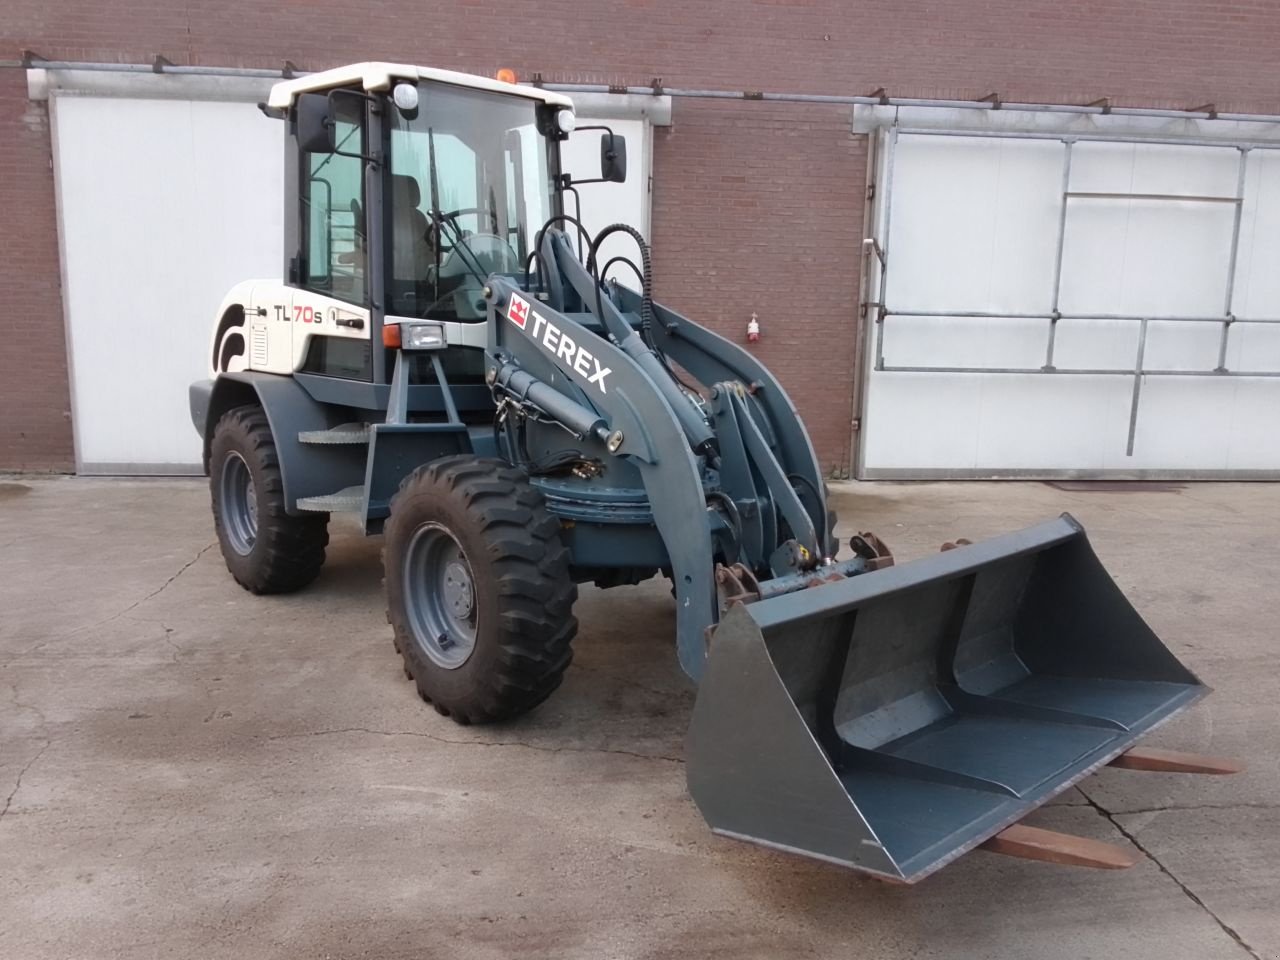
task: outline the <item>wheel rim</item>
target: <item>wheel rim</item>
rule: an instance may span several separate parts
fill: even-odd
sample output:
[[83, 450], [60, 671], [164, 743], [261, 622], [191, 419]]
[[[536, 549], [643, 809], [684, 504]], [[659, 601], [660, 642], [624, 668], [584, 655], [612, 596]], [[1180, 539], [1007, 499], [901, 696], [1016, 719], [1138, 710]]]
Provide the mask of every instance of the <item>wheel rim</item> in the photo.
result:
[[446, 528], [436, 523], [427, 523], [418, 528], [410, 541], [403, 570], [403, 593], [409, 623], [415, 643], [432, 662], [446, 669], [456, 669], [464, 664], [474, 651], [476, 638], [477, 605], [474, 578], [467, 558], [455, 539]]
[[244, 458], [237, 452], [230, 452], [223, 462], [220, 479], [220, 503], [223, 528], [230, 546], [240, 555], [249, 555], [256, 542], [258, 526], [258, 509], [255, 486], [251, 472]]

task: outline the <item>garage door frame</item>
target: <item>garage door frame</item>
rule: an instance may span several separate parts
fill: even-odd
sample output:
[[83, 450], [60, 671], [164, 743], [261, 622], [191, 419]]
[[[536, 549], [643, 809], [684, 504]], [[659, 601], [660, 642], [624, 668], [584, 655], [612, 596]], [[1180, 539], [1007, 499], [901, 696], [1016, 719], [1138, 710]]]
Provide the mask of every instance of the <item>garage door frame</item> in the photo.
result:
[[75, 470], [78, 475], [174, 476], [196, 476], [204, 474], [202, 464], [182, 462], [152, 462], [142, 463], [86, 460], [82, 452], [84, 447], [83, 426], [76, 415], [82, 399], [76, 374], [75, 338], [69, 292], [71, 280], [68, 273], [67, 220], [60, 159], [58, 102], [64, 98], [92, 97], [137, 100], [177, 100], [252, 104], [265, 99], [272, 82], [258, 78], [231, 76], [145, 75], [102, 71], [33, 69], [28, 71], [28, 93], [31, 100], [47, 100], [54, 180], [55, 210], [59, 257], [60, 283]]

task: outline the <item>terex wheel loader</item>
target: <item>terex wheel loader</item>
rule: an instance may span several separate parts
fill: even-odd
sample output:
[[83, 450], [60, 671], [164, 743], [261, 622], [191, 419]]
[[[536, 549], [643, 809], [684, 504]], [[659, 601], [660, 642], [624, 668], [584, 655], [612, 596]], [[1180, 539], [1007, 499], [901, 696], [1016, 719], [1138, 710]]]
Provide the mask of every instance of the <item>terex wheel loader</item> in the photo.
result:
[[[285, 280], [240, 283], [220, 305], [209, 354], [212, 377], [190, 387], [191, 416], [202, 437], [218, 538], [231, 575], [254, 594], [298, 590], [320, 572], [331, 511], [348, 511], [385, 540], [385, 592], [395, 645], [421, 697], [461, 724], [506, 720], [533, 708], [556, 690], [570, 662], [578, 582], [614, 588], [666, 573], [676, 595], [678, 661], [699, 688], [687, 744], [687, 784], [714, 831], [912, 883], [976, 845], [1043, 859], [1119, 866], [1126, 851], [1017, 824], [1025, 814], [1103, 764], [1223, 772], [1211, 759], [1133, 747], [1139, 738], [1208, 691], [1160, 642], [1114, 585], [1071, 516], [898, 567], [874, 535], [853, 536], [841, 559], [822, 475], [806, 432], [779, 381], [745, 350], [652, 300], [648, 249], [638, 232], [618, 223], [591, 237], [563, 203], [576, 184], [560, 169], [560, 145], [576, 128], [570, 99], [538, 88], [420, 67], [369, 62], [277, 83], [262, 111], [285, 124]], [[637, 289], [602, 279], [601, 241], [620, 232], [635, 238]], [[606, 128], [601, 135], [601, 182], [625, 178], [625, 142]]]

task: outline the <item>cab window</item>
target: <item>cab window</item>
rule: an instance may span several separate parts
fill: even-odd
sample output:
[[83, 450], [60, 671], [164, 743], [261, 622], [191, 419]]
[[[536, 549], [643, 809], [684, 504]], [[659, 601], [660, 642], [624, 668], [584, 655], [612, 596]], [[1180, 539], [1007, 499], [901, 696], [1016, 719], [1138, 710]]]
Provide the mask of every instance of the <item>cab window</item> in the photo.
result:
[[363, 163], [358, 155], [366, 151], [364, 140], [363, 101], [355, 98], [334, 98], [336, 152], [304, 154], [300, 190], [302, 209], [303, 268], [300, 279], [303, 287], [356, 304], [365, 304], [367, 297], [364, 216]]

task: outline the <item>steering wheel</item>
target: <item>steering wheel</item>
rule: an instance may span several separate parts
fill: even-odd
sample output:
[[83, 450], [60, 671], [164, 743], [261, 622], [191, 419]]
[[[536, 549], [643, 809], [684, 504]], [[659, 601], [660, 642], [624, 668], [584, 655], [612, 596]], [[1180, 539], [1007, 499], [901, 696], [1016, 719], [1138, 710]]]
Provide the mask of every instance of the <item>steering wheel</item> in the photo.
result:
[[439, 212], [435, 214], [439, 219], [452, 221], [460, 234], [466, 235], [457, 220], [462, 216], [473, 214], [483, 217], [487, 215], [492, 222], [492, 233], [497, 234], [499, 230], [496, 210], [487, 210], [477, 207], [467, 207], [448, 212]]

